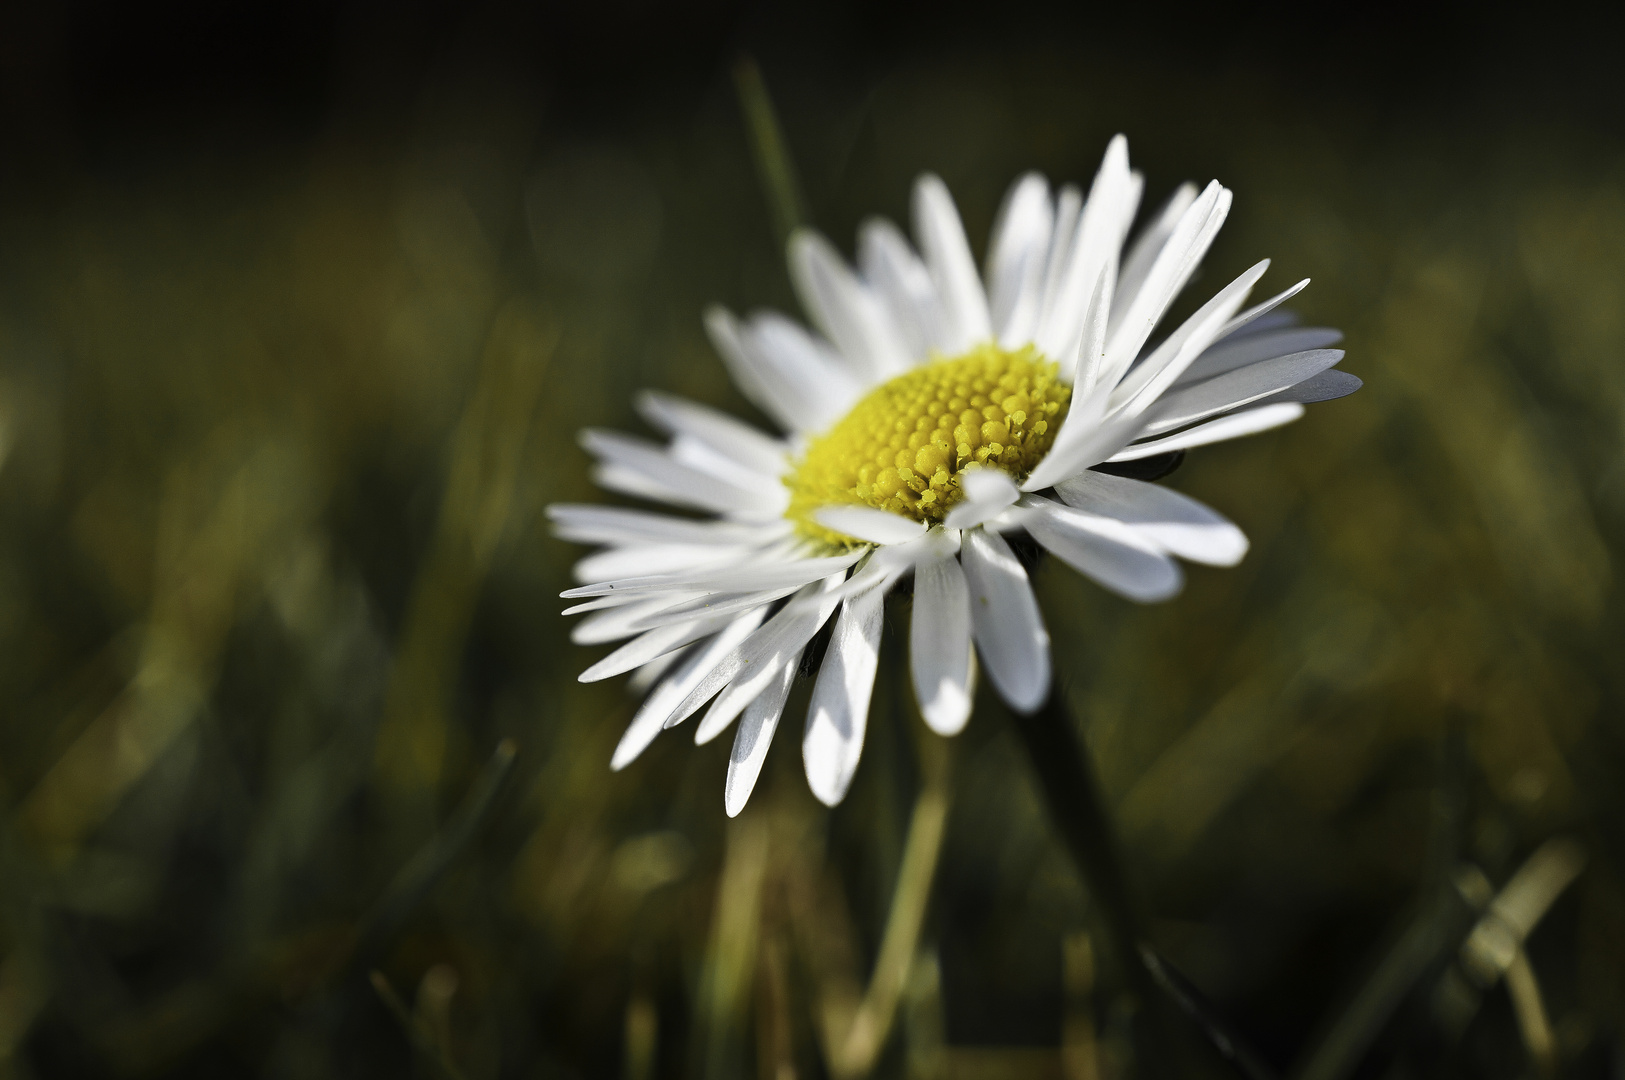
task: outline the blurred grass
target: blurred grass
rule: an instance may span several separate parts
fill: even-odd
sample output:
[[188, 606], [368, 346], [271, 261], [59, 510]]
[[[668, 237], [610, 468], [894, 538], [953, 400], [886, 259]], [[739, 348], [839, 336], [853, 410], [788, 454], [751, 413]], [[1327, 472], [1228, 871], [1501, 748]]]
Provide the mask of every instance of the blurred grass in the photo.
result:
[[[815, 806], [787, 731], [746, 814], [730, 825], [720, 810], [726, 751], [670, 735], [622, 775], [606, 762], [636, 700], [617, 685], [582, 686], [556, 598], [576, 551], [547, 537], [536, 508], [551, 499], [596, 500], [573, 433], [587, 423], [633, 426], [629, 390], [654, 385], [749, 414], [699, 332], [704, 303], [791, 305], [769, 210], [726, 69], [702, 95], [627, 128], [573, 134], [524, 93], [472, 79], [430, 92], [402, 132], [175, 161], [118, 181], [87, 173], [41, 201], [0, 212], [0, 410], [8, 456], [0, 473], [0, 750], [0, 1070], [14, 1076], [803, 1076], [834, 1074], [867, 992], [901, 1001], [873, 1071], [914, 1077], [1121, 1076], [1127, 1024], [1084, 929], [1087, 899], [1050, 832], [1003, 712], [989, 697], [958, 744], [940, 865], [915, 954], [889, 957], [884, 942], [909, 835], [935, 783], [903, 680], [886, 664], [854, 793], [832, 814]], [[1607, 1075], [1625, 1017], [1625, 808], [1614, 569], [1625, 520], [1625, 161], [1617, 134], [1507, 120], [1382, 122], [1355, 100], [1286, 98], [1241, 74], [1221, 80], [992, 50], [903, 61], [872, 82], [767, 70], [806, 211], [843, 247], [868, 212], [904, 217], [909, 182], [923, 168], [946, 177], [979, 247], [1005, 184], [1026, 167], [1086, 182], [1109, 135], [1125, 129], [1153, 201], [1184, 179], [1223, 178], [1238, 198], [1202, 286], [1270, 254], [1277, 286], [1307, 274], [1306, 319], [1342, 327], [1365, 390], [1281, 432], [1195, 454], [1171, 482], [1234, 517], [1254, 543], [1238, 570], [1196, 569], [1175, 603], [1135, 608], [1052, 566], [1038, 577], [1061, 671], [1113, 799], [1159, 946], [1278, 1070], [1346, 1076], [1355, 1062], [1311, 1061], [1351, 1002], [1379, 1002], [1365, 1075], [1524, 1076], [1531, 984], [1563, 1075]], [[1515, 943], [1515, 997], [1457, 955], [1483, 908], [1552, 837], [1576, 838], [1587, 869]], [[380, 938], [368, 917], [422, 851], [447, 857]], [[468, 830], [457, 815], [505, 738], [516, 748], [510, 780]], [[1189, 1074], [1228, 1075], [1192, 1041]]]

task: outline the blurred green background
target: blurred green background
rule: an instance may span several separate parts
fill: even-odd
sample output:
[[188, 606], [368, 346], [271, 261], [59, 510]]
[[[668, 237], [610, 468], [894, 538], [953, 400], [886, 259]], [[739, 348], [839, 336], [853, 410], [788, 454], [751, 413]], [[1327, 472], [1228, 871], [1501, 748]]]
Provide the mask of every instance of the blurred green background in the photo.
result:
[[[1364, 390], [1282, 431], [1194, 453], [1168, 482], [1232, 516], [1254, 543], [1238, 570], [1193, 569], [1181, 598], [1138, 608], [1053, 565], [1037, 577], [1058, 667], [1110, 795], [1154, 942], [1270, 1071], [1297, 1076], [1611, 1076], [1625, 1069], [1625, 705], [1616, 578], [1625, 514], [1625, 148], [1607, 35], [1571, 14], [1448, 8], [1352, 12], [1323, 25], [1287, 13], [898, 5], [621, 4], [595, 6], [15, 4], [0, 14], [0, 915], [0, 1076], [841, 1077], [1112, 1077], [1134, 1075], [1120, 998], [1089, 937], [1088, 897], [1052, 833], [1003, 709], [989, 694], [951, 748], [924, 734], [897, 668], [906, 644], [892, 616], [864, 761], [846, 804], [826, 812], [807, 793], [789, 720], [748, 811], [731, 824], [721, 808], [727, 740], [698, 749], [676, 730], [621, 775], [606, 762], [637, 701], [619, 681], [582, 687], [574, 678], [598, 653], [571, 645], [557, 598], [580, 551], [548, 537], [542, 505], [596, 499], [574, 432], [589, 423], [638, 429], [629, 391], [657, 387], [750, 415], [699, 327], [704, 304], [794, 308], [732, 75], [742, 51], [760, 61], [813, 222], [845, 249], [866, 214], [902, 217], [918, 171], [947, 179], [979, 254], [1003, 189], [1023, 169], [1087, 184], [1110, 135], [1125, 131], [1152, 205], [1186, 178], [1232, 186], [1236, 205], [1195, 293], [1270, 255], [1269, 292], [1312, 276], [1297, 308], [1310, 323], [1338, 326]], [[855, 1004], [878, 969], [898, 1007], [870, 1062], [842, 1064]], [[1196, 1036], [1182, 1037], [1181, 1075], [1240, 1075]], [[896, 895], [923, 907], [920, 931], [883, 956]], [[934, 877], [908, 838], [934, 812], [945, 823]]]

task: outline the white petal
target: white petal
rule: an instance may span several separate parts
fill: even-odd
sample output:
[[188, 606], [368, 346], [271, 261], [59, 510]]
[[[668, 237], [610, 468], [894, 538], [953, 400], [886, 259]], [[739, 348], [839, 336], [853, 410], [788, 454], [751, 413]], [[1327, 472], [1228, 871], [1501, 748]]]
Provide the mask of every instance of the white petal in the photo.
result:
[[878, 589], [845, 600], [813, 689], [803, 744], [804, 763], [810, 787], [817, 798], [830, 807], [844, 799], [860, 757], [877, 666], [884, 598]]
[[668, 591], [735, 592], [803, 584], [851, 566], [863, 554], [859, 552], [819, 558], [782, 558], [742, 567], [725, 574], [707, 570], [693, 575], [659, 575], [621, 579], [576, 587], [560, 593], [562, 598], [571, 599], [614, 594], [636, 595]]
[[1012, 707], [1026, 713], [1037, 709], [1048, 696], [1051, 674], [1048, 636], [1026, 574], [1002, 537], [983, 528], [966, 533], [960, 558], [970, 592], [973, 638], [995, 688]]
[[674, 624], [645, 632], [619, 648], [578, 675], [578, 682], [591, 683], [622, 674], [721, 629], [726, 620], [704, 618]]
[[775, 731], [791, 690], [799, 661], [797, 656], [784, 665], [771, 683], [744, 710], [731, 752], [725, 787], [725, 808], [729, 817], [737, 816], [746, 803], [758, 779]]
[[[1310, 283], [1310, 279], [1304, 279], [1289, 288], [1261, 303], [1238, 314], [1223, 328], [1218, 336], [1219, 341], [1237, 333], [1251, 325], [1255, 328], [1259, 325], [1258, 321], [1270, 314], [1277, 307], [1303, 290]], [[1296, 317], [1286, 313], [1281, 313], [1282, 321], [1275, 325], [1290, 325], [1296, 322]]]
[[841, 575], [832, 575], [821, 582], [810, 585], [801, 593], [801, 597], [826, 594], [825, 602], [811, 607], [794, 603], [786, 605], [755, 633], [739, 644], [687, 692], [686, 696], [668, 715], [665, 726], [674, 726], [689, 717], [720, 691], [738, 700], [741, 706], [754, 699], [767, 684], [775, 671], [793, 655], [798, 655], [834, 610], [835, 602], [827, 599], [827, 593], [840, 583]]
[[1112, 394], [1111, 407], [1144, 413], [1213, 340], [1219, 329], [1244, 302], [1251, 288], [1268, 268], [1269, 260], [1262, 260], [1234, 280], [1187, 319], [1146, 358], [1123, 378]]
[[1084, 317], [1073, 379], [1075, 396], [1082, 398], [1092, 394], [1095, 390], [1105, 358], [1108, 326], [1108, 313], [1112, 304], [1115, 274], [1113, 261], [1109, 259], [1099, 274]]
[[1333, 367], [1345, 354], [1340, 350], [1313, 350], [1265, 360], [1165, 394], [1154, 419], [1145, 429], [1147, 434], [1157, 434], [1179, 428], [1222, 412], [1228, 412], [1295, 386]]
[[572, 572], [576, 580], [584, 583], [628, 577], [672, 573], [739, 563], [749, 558], [757, 549], [744, 545], [704, 544], [637, 544], [608, 549], [583, 558], [574, 565]]
[[545, 511], [554, 525], [554, 534], [563, 539], [581, 543], [628, 544], [656, 542], [707, 544], [762, 543], [783, 535], [790, 527], [788, 522], [760, 524], [725, 521], [698, 521], [640, 509], [586, 504], [552, 504]]
[[951, 736], [963, 730], [972, 709], [974, 674], [969, 590], [958, 560], [951, 557], [920, 562], [915, 568], [914, 603], [910, 631], [911, 668], [916, 697], [927, 725], [940, 735]]
[[958, 353], [990, 339], [992, 334], [986, 298], [959, 216], [945, 184], [936, 176], [926, 173], [916, 182], [913, 206], [916, 235], [944, 308], [945, 321], [954, 335], [944, 346], [945, 352]]
[[1031, 512], [1023, 521], [1030, 535], [1058, 558], [1109, 589], [1137, 602], [1159, 601], [1177, 594], [1183, 582], [1178, 565], [1155, 544], [1118, 520], [1083, 513], [1030, 495], [1024, 502]]
[[1127, 140], [1121, 134], [1111, 139], [1079, 218], [1076, 238], [1060, 282], [1034, 340], [1042, 352], [1055, 357], [1070, 357], [1078, 339], [1087, 306], [1095, 291], [1097, 281], [1107, 264], [1116, 257], [1134, 217], [1143, 181], [1129, 170]]
[[898, 228], [888, 220], [874, 218], [864, 223], [859, 232], [859, 266], [864, 278], [883, 299], [894, 323], [906, 342], [912, 359], [917, 362], [926, 358], [931, 350], [943, 348], [951, 335], [944, 323], [942, 305], [929, 271]]
[[1055, 218], [1052, 230], [1050, 247], [1046, 260], [1038, 325], [1035, 329], [1035, 339], [1055, 309], [1063, 280], [1071, 264], [1071, 259], [1077, 238], [1077, 226], [1083, 203], [1082, 194], [1075, 185], [1068, 184], [1061, 188], [1056, 200]]
[[883, 545], [902, 543], [919, 538], [926, 532], [926, 526], [922, 523], [895, 513], [867, 506], [828, 506], [820, 509], [813, 514], [817, 523], [830, 530], [868, 542]]
[[623, 735], [612, 757], [611, 768], [617, 772], [641, 754], [665, 726], [667, 718], [694, 686], [756, 629], [761, 620], [763, 608], [735, 620], [711, 639], [694, 647], [644, 701]]
[[1159, 485], [1098, 472], [1088, 471], [1056, 485], [1056, 492], [1066, 504], [1087, 513], [1120, 520], [1163, 549], [1183, 558], [1212, 565], [1227, 566], [1238, 563], [1249, 548], [1246, 536], [1235, 525], [1202, 503], [1171, 489]]
[[662, 447], [616, 432], [588, 429], [579, 435], [582, 446], [605, 464], [637, 474], [646, 480], [664, 501], [722, 513], [745, 511], [772, 513], [781, 511], [786, 491], [780, 484], [763, 484], [755, 490], [743, 488], [673, 460]]
[[770, 603], [796, 592], [799, 586], [788, 585], [772, 589], [747, 591], [742, 593], [709, 593], [698, 596], [683, 593], [680, 601], [670, 606], [641, 614], [630, 623], [639, 633], [675, 623], [734, 614], [752, 607]]
[[1358, 377], [1334, 368], [1325, 371], [1288, 389], [1260, 400], [1260, 405], [1285, 402], [1312, 403], [1333, 400], [1350, 395], [1360, 389], [1363, 383]]
[[1264, 360], [1294, 353], [1336, 345], [1344, 337], [1340, 331], [1328, 328], [1298, 328], [1294, 327], [1262, 332], [1250, 332], [1221, 339], [1204, 351], [1176, 381], [1176, 385], [1199, 381]]
[[1195, 200], [1198, 194], [1195, 185], [1187, 182], [1176, 189], [1156, 215], [1135, 240], [1123, 261], [1122, 271], [1116, 285], [1116, 295], [1111, 312], [1111, 320], [1114, 324], [1124, 313], [1145, 282], [1155, 261], [1183, 214]]
[[960, 472], [960, 484], [966, 498], [949, 511], [944, 523], [945, 529], [960, 530], [971, 528], [995, 516], [1018, 499], [1020, 492], [1013, 480], [1000, 469], [983, 467]]
[[641, 415], [652, 425], [670, 436], [685, 435], [701, 441], [740, 464], [771, 477], [780, 476], [789, 466], [787, 445], [747, 424], [717, 410], [665, 393], [646, 390], [635, 396], [635, 403]]
[[742, 392], [789, 431], [804, 432], [820, 431], [839, 418], [861, 394], [861, 386], [837, 359], [800, 328], [783, 317], [764, 312], [744, 325], [719, 306], [706, 311], [705, 324], [712, 340]]
[[[1038, 491], [1085, 470], [1111, 457], [1138, 435], [1145, 423], [1145, 417], [1134, 415], [1118, 415], [1092, 425], [1083, 417], [1068, 417], [1055, 444], [1021, 486], [1024, 491]], [[1067, 430], [1074, 422], [1078, 423], [1077, 436], [1061, 444]]]
[[1127, 371], [1155, 327], [1189, 278], [1208, 249], [1227, 215], [1232, 197], [1229, 191], [1214, 180], [1184, 214], [1154, 263], [1144, 285], [1128, 304], [1120, 323], [1112, 328], [1101, 379], [1108, 383], [1116, 382]]
[[793, 284], [809, 316], [842, 354], [861, 383], [871, 386], [911, 367], [907, 346], [882, 305], [858, 279], [831, 244], [817, 233], [803, 228], [792, 235], [789, 246], [789, 266]]
[[995, 221], [986, 269], [992, 327], [1000, 343], [1012, 349], [1030, 341], [1040, 312], [1045, 268], [1051, 241], [1054, 212], [1047, 181], [1038, 173], [1028, 173], [1016, 181], [1011, 187]]
[[619, 606], [595, 612], [575, 625], [570, 633], [572, 641], [580, 645], [600, 644], [627, 637], [647, 629], [639, 625], [642, 618], [692, 599], [696, 594], [685, 592], [670, 592], [652, 596], [614, 597]]
[[1218, 442], [1254, 434], [1295, 421], [1303, 415], [1304, 409], [1301, 404], [1287, 402], [1261, 406], [1219, 418], [1162, 438], [1134, 444], [1112, 455], [1108, 460], [1115, 461], [1135, 460], [1181, 449]]

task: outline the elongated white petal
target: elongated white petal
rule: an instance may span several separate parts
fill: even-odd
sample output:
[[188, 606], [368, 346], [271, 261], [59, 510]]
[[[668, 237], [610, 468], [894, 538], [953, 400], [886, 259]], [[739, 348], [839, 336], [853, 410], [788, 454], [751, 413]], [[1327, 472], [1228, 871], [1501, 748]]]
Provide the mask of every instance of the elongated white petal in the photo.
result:
[[1173, 232], [1179, 220], [1198, 196], [1196, 185], [1187, 182], [1177, 188], [1135, 240], [1123, 260], [1122, 269], [1116, 284], [1116, 293], [1111, 311], [1111, 323], [1118, 321], [1144, 284], [1158, 255]]
[[764, 312], [745, 325], [719, 306], [706, 311], [705, 325], [715, 347], [743, 393], [790, 432], [819, 432], [839, 418], [862, 393], [861, 385], [829, 350], [822, 348], [807, 332], [783, 317]]
[[[819, 602], [830, 599], [844, 599], [876, 588], [884, 592], [920, 561], [951, 556], [958, 553], [961, 535], [956, 529], [934, 528], [915, 540], [900, 544], [879, 547], [873, 550], [861, 569]], [[814, 601], [798, 599], [797, 603], [805, 605]]]
[[[755, 633], [740, 643], [689, 689], [686, 695], [667, 716], [666, 726], [674, 726], [689, 717], [720, 691], [737, 698], [741, 706], [754, 699], [781, 664], [800, 652], [827, 620], [837, 605], [827, 598], [813, 607], [794, 603], [786, 605]], [[838, 573], [806, 587], [799, 597], [826, 594], [841, 582]]]
[[[1145, 423], [1144, 416], [1119, 414], [1094, 425], [1080, 424], [1077, 438], [1071, 439], [1063, 446], [1060, 438], [1023, 484], [1022, 490], [1030, 492], [1040, 491], [1112, 457], [1138, 435]], [[1074, 421], [1070, 416], [1062, 429], [1062, 437]]]
[[1182, 558], [1211, 565], [1227, 566], [1237, 564], [1248, 550], [1248, 540], [1239, 528], [1205, 505], [1181, 493], [1159, 485], [1097, 472], [1088, 471], [1056, 485], [1055, 491], [1067, 505], [1090, 514], [1120, 520], [1163, 549]]
[[1306, 404], [1334, 400], [1351, 394], [1360, 389], [1363, 383], [1358, 377], [1334, 368], [1322, 372], [1288, 389], [1262, 399], [1258, 404], [1293, 402]]
[[911, 668], [916, 697], [927, 725], [940, 735], [951, 736], [962, 730], [970, 716], [973, 698], [973, 662], [970, 597], [963, 571], [955, 557], [923, 561], [915, 567], [914, 603], [910, 631]]
[[1012, 707], [1027, 713], [1037, 709], [1048, 696], [1051, 674], [1048, 636], [1026, 573], [1001, 536], [983, 528], [965, 533], [961, 561], [970, 594], [973, 637], [993, 685]]
[[1013, 184], [995, 221], [985, 274], [988, 285], [990, 314], [994, 334], [1005, 348], [1013, 348], [1031, 341], [1043, 299], [1044, 274], [1051, 241], [1054, 211], [1047, 181], [1037, 173], [1027, 173]]
[[776, 512], [782, 508], [782, 485], [763, 485], [754, 490], [743, 488], [673, 460], [661, 447], [622, 433], [588, 429], [579, 436], [582, 446], [606, 464], [639, 474], [664, 493], [666, 501], [722, 513], [742, 511]]
[[1085, 399], [1095, 391], [1104, 362], [1108, 327], [1108, 313], [1113, 301], [1114, 263], [1109, 259], [1099, 273], [1083, 320], [1074, 378], [1074, 397]]
[[[1272, 313], [1278, 306], [1299, 293], [1310, 283], [1310, 279], [1303, 279], [1280, 293], [1238, 314], [1223, 328], [1218, 336], [1219, 340], [1232, 336], [1251, 326], [1256, 327], [1260, 320]], [[1280, 325], [1289, 325], [1297, 320], [1288, 315]]]
[[924, 535], [927, 527], [922, 523], [885, 510], [864, 506], [832, 506], [822, 508], [814, 514], [815, 520], [824, 527], [857, 539], [880, 545], [904, 543]]
[[1172, 383], [1214, 339], [1219, 329], [1244, 302], [1251, 288], [1268, 268], [1269, 260], [1262, 260], [1229, 284], [1193, 314], [1147, 357], [1121, 380], [1111, 398], [1112, 407], [1142, 413], [1153, 404]]
[[1336, 329], [1287, 327], [1265, 332], [1251, 332], [1221, 339], [1204, 351], [1176, 381], [1176, 386], [1206, 379], [1268, 359], [1305, 351], [1333, 346], [1342, 340], [1343, 334]]
[[711, 639], [692, 648], [644, 701], [623, 735], [612, 757], [611, 768], [618, 772], [643, 752], [664, 727], [670, 714], [696, 685], [758, 627], [763, 611], [759, 609], [736, 619]]
[[735, 569], [725, 574], [710, 570], [689, 576], [683, 574], [628, 578], [580, 586], [560, 593], [562, 598], [570, 599], [619, 593], [633, 595], [676, 590], [706, 592], [736, 592], [754, 589], [765, 589], [794, 584], [798, 585], [821, 578], [850, 566], [862, 556], [861, 552], [818, 558], [788, 558]]
[[874, 218], [864, 223], [859, 232], [859, 264], [862, 275], [881, 297], [909, 348], [911, 359], [917, 362], [925, 359], [932, 349], [943, 349], [953, 334], [945, 324], [942, 304], [930, 272], [898, 228], [889, 220]]
[[916, 182], [913, 204], [916, 235], [944, 309], [944, 321], [954, 336], [944, 344], [945, 351], [956, 354], [991, 338], [992, 333], [986, 298], [959, 216], [946, 186], [938, 177], [927, 173]]
[[1145, 428], [1147, 434], [1157, 434], [1183, 427], [1210, 416], [1236, 409], [1295, 386], [1327, 370], [1341, 360], [1344, 354], [1341, 350], [1311, 350], [1259, 362], [1185, 387], [1164, 395], [1156, 419]]
[[1229, 211], [1232, 195], [1215, 180], [1182, 216], [1172, 235], [1159, 253], [1143, 286], [1128, 305], [1119, 324], [1112, 328], [1101, 379], [1109, 384], [1121, 379], [1210, 246]]
[[762, 524], [725, 521], [699, 521], [646, 510], [585, 504], [551, 504], [545, 512], [554, 525], [553, 533], [563, 539], [586, 544], [631, 544], [654, 543], [705, 544], [761, 544], [786, 534], [792, 525], [784, 521]]
[[587, 583], [611, 579], [688, 571], [740, 563], [749, 559], [756, 549], [745, 545], [703, 544], [639, 544], [608, 549], [583, 558], [572, 569], [573, 576], [580, 582]]
[[1095, 291], [1096, 282], [1108, 263], [1116, 258], [1135, 212], [1144, 181], [1129, 169], [1126, 139], [1121, 134], [1111, 139], [1078, 220], [1077, 237], [1068, 256], [1068, 261], [1034, 341], [1049, 356], [1070, 358], [1075, 347], [1089, 302]]
[[1261, 406], [1221, 417], [1171, 435], [1134, 444], [1112, 455], [1108, 460], [1115, 461], [1135, 460], [1182, 449], [1224, 441], [1257, 433], [1295, 421], [1303, 415], [1304, 409], [1301, 404], [1287, 402]]
[[771, 603], [797, 591], [800, 586], [789, 585], [770, 589], [761, 589], [738, 593], [708, 593], [697, 596], [684, 593], [684, 599], [670, 606], [642, 613], [631, 622], [632, 629], [642, 632], [677, 623], [734, 614], [753, 607]]
[[584, 683], [597, 682], [629, 671], [721, 629], [727, 620], [702, 618], [662, 627], [642, 633], [578, 675], [578, 681]]
[[683, 435], [698, 440], [734, 461], [768, 477], [778, 477], [789, 467], [788, 445], [725, 413], [673, 395], [646, 389], [635, 396], [635, 403], [639, 412], [649, 423], [669, 436]]
[[857, 767], [862, 748], [878, 659], [884, 596], [877, 590], [849, 598], [844, 602], [814, 687], [803, 744], [803, 757], [809, 784], [817, 799], [832, 807], [844, 798]]
[[804, 307], [816, 326], [832, 341], [860, 381], [866, 385], [882, 381], [909, 368], [911, 359], [906, 344], [881, 303], [851, 271], [834, 247], [818, 233], [802, 228], [791, 237], [789, 248], [791, 278]]
[[1032, 537], [1063, 562], [1122, 596], [1142, 603], [1167, 599], [1179, 591], [1183, 578], [1177, 564], [1162, 550], [1135, 529], [1115, 519], [1088, 514], [1030, 495], [1023, 505], [1030, 511], [1023, 523]]
[[651, 596], [646, 594], [638, 596], [612, 598], [622, 602], [613, 608], [594, 612], [573, 627], [570, 638], [577, 644], [584, 645], [601, 644], [638, 634], [648, 628], [639, 625], [642, 618], [694, 598], [696, 594], [688, 592], [669, 592]]
[[731, 752], [725, 787], [725, 808], [729, 817], [737, 816], [744, 807], [758, 779], [774, 734], [792, 687], [799, 659], [799, 655], [782, 666], [767, 687], [744, 710]]
[[960, 484], [966, 498], [951, 509], [944, 522], [945, 529], [960, 530], [974, 527], [995, 516], [1017, 500], [1020, 493], [1015, 483], [1006, 473], [994, 468], [977, 468], [960, 473]]

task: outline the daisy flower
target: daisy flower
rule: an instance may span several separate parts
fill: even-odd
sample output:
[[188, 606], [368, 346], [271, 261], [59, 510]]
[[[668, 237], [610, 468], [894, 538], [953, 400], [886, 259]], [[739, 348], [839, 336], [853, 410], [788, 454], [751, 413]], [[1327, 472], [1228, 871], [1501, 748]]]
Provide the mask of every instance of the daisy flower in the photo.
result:
[[705, 315], [710, 336], [741, 391], [783, 430], [772, 435], [706, 406], [644, 391], [636, 405], [665, 443], [594, 429], [582, 433], [600, 487], [700, 515], [589, 505], [553, 505], [548, 512], [561, 538], [605, 547], [576, 564], [574, 641], [590, 645], [630, 639], [579, 676], [589, 682], [633, 671], [633, 689], [647, 693], [612, 757], [613, 769], [627, 766], [661, 732], [697, 715], [695, 742], [709, 742], [738, 720], [724, 796], [728, 814], [738, 814], [754, 786], [797, 674], [825, 623], [834, 622], [815, 677], [802, 745], [807, 777], [815, 796], [832, 806], [844, 797], [859, 761], [877, 664], [885, 594], [912, 577], [911, 676], [924, 721], [940, 735], [956, 734], [969, 719], [978, 664], [1010, 707], [1031, 713], [1051, 692], [1050, 642], [1027, 572], [1006, 538], [1019, 533], [1109, 590], [1141, 603], [1169, 598], [1182, 587], [1178, 559], [1233, 566], [1248, 548], [1242, 531], [1205, 505], [1111, 466], [1267, 430], [1299, 418], [1306, 403], [1350, 394], [1360, 381], [1338, 370], [1337, 331], [1297, 327], [1279, 307], [1308, 281], [1242, 311], [1268, 261], [1254, 265], [1159, 340], [1152, 336], [1220, 230], [1233, 196], [1220, 183], [1181, 187], [1129, 242], [1143, 186], [1120, 135], [1111, 142], [1087, 196], [1031, 173], [1014, 183], [999, 213], [981, 275], [945, 184], [925, 174], [913, 190], [914, 246], [892, 222], [873, 219], [860, 229], [855, 270], [817, 233], [799, 231], [788, 245], [791, 277], [814, 330], [771, 311], [740, 319], [717, 307]]

